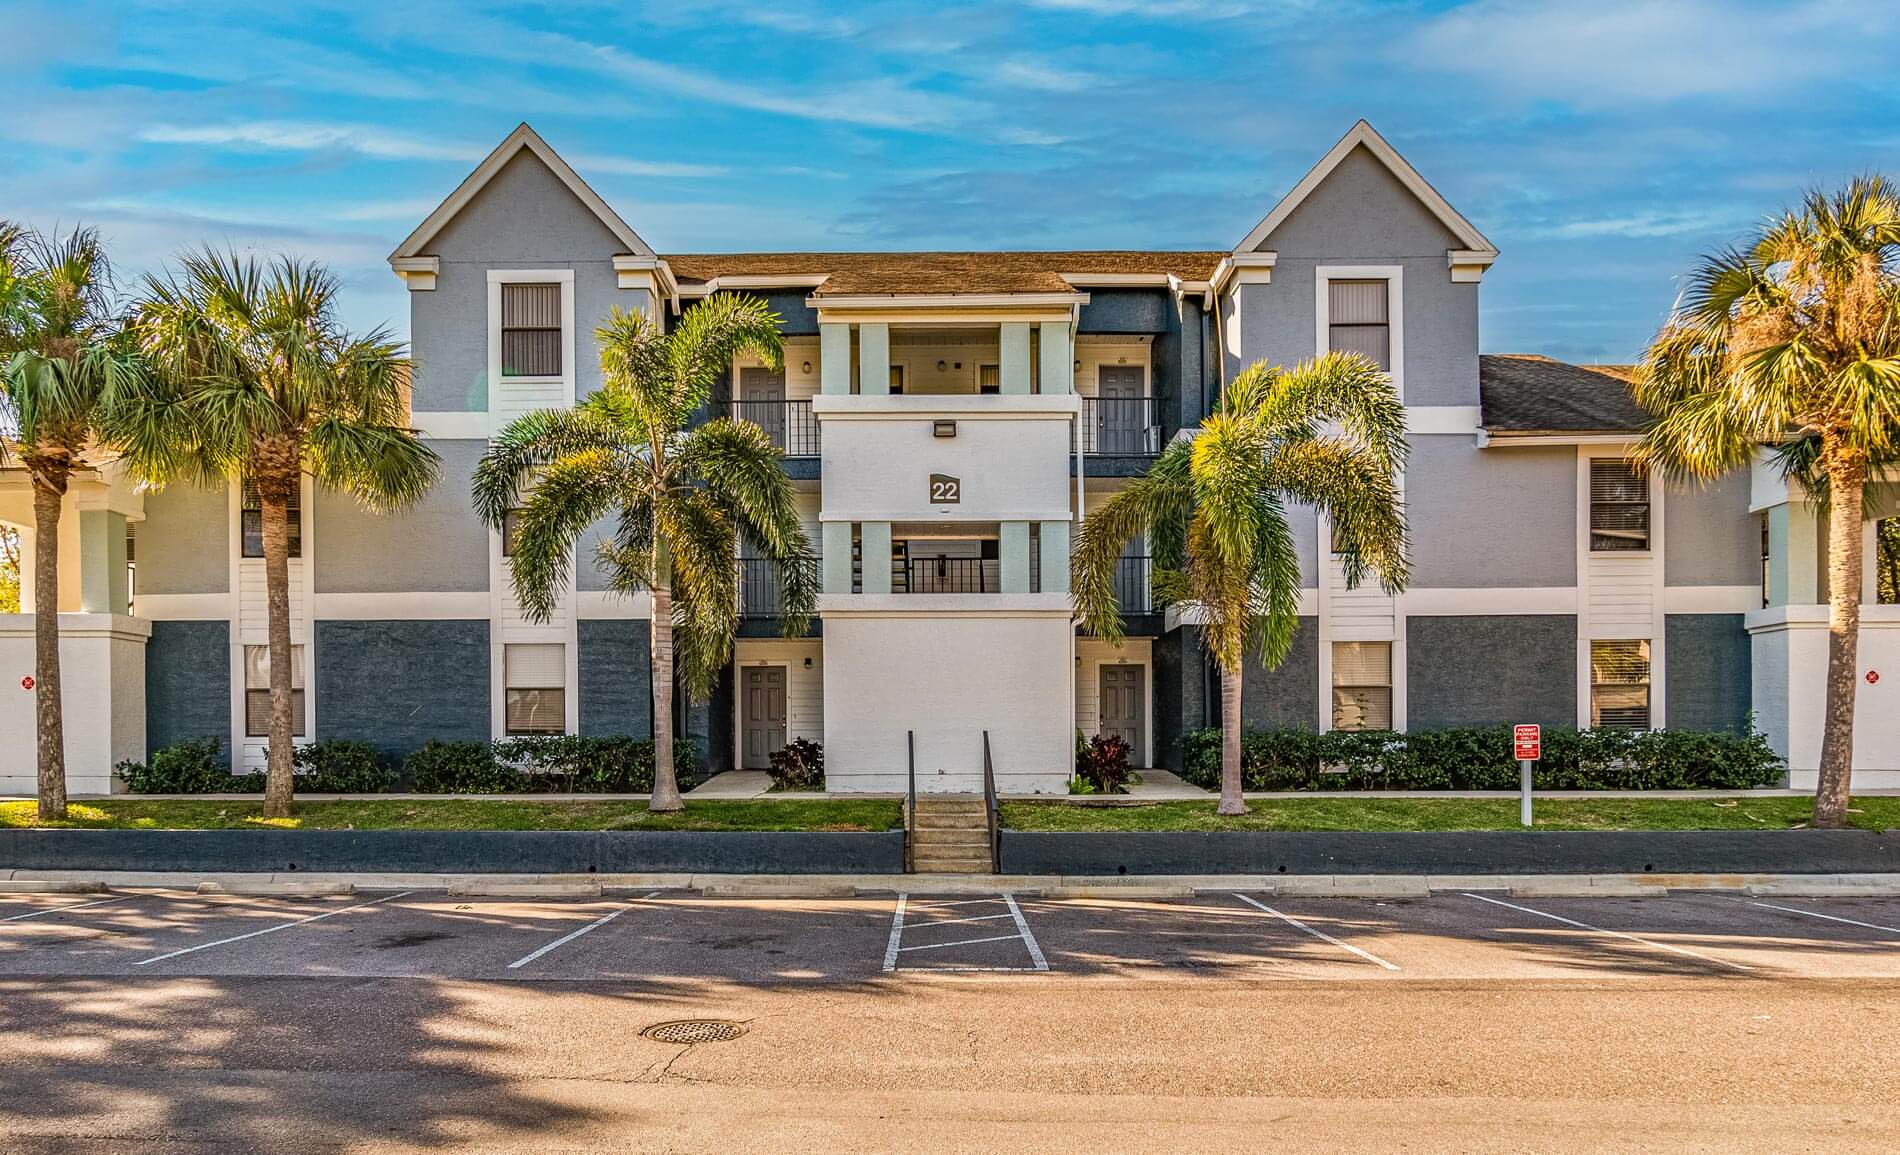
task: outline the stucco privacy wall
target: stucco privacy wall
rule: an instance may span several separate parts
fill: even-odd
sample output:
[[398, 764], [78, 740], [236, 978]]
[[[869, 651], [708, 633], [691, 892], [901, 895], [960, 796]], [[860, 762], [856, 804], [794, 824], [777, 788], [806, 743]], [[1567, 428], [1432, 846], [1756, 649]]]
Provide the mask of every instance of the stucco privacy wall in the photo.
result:
[[1469, 436], [1427, 435], [1411, 437], [1405, 489], [1413, 588], [1575, 587], [1577, 578], [1577, 456], [1574, 446], [1477, 448]]
[[1669, 729], [1741, 731], [1747, 727], [1751, 710], [1750, 643], [1742, 614], [1692, 614], [1665, 616], [1666, 692], [1665, 722]]
[[230, 526], [229, 499], [224, 487], [206, 488], [180, 482], [144, 497], [145, 520], [134, 527], [138, 565], [137, 594], [188, 594], [228, 592], [230, 583]]
[[[1670, 586], [1759, 586], [1761, 578], [1761, 516], [1749, 512], [1750, 474], [1739, 470], [1706, 486], [1672, 483], [1664, 490], [1664, 539], [1665, 583]], [[1670, 726], [1678, 725], [1672, 715]]]
[[1320, 265], [1397, 265], [1403, 268], [1403, 382], [1407, 405], [1478, 405], [1478, 284], [1451, 282], [1445, 254], [1462, 243], [1363, 146], [1354, 149], [1259, 247], [1278, 254], [1269, 284], [1245, 284], [1238, 289], [1239, 345], [1228, 349], [1229, 375], [1260, 359], [1288, 365], [1315, 354], [1315, 268]]
[[1414, 730], [1521, 722], [1568, 727], [1577, 724], [1577, 623], [1572, 615], [1500, 615], [1482, 616], [1407, 617], [1406, 626], [1407, 725]]
[[1063, 792], [1072, 768], [1074, 746], [1072, 708], [1073, 628], [1066, 613], [1005, 616], [938, 611], [916, 616], [827, 615], [825, 621], [824, 716], [827, 781], [831, 789], [845, 791], [902, 791], [906, 784], [906, 731], [915, 731], [917, 778], [919, 791], [979, 791], [982, 787], [982, 732], [988, 729], [999, 790]]
[[485, 441], [429, 439], [426, 444], [441, 457], [441, 476], [416, 506], [398, 513], [370, 513], [349, 494], [317, 486], [312, 505], [316, 593], [470, 592], [488, 589], [489, 534], [471, 506], [471, 474], [486, 446]]
[[226, 620], [201, 621], [154, 621], [145, 659], [146, 743], [149, 750], [158, 750], [185, 740], [216, 739], [227, 756], [231, 751], [232, 714], [230, 628]]
[[441, 260], [435, 290], [410, 293], [412, 343], [416, 364], [413, 405], [418, 411], [481, 411], [488, 405], [488, 269], [571, 269], [575, 270], [576, 396], [584, 396], [599, 387], [600, 369], [592, 332], [615, 304], [628, 309], [647, 309], [650, 295], [644, 290], [619, 290], [611, 258], [627, 248], [531, 151], [523, 150], [501, 168], [494, 178], [437, 233], [427, 248]]
[[487, 741], [490, 736], [489, 622], [483, 620], [377, 621], [320, 620], [316, 622], [315, 738], [366, 741], [391, 758], [399, 758], [431, 741]]
[[651, 733], [652, 707], [650, 622], [636, 619], [581, 619], [577, 624], [579, 692], [579, 732], [584, 735], [648, 737]]

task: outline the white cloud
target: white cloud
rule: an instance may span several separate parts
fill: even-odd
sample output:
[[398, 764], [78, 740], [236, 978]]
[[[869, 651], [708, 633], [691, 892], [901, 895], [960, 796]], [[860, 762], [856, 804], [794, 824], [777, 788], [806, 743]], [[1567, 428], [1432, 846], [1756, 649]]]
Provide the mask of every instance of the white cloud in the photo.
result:
[[367, 126], [271, 121], [252, 121], [210, 125], [159, 125], [140, 132], [139, 138], [151, 143], [207, 145], [270, 151], [346, 151], [377, 159], [478, 162], [487, 150], [405, 135]]
[[1015, 56], [997, 62], [988, 72], [989, 78], [997, 83], [1014, 87], [1057, 93], [1074, 93], [1095, 87], [1104, 80], [1099, 74], [1067, 69], [1035, 57]]
[[1699, 234], [1732, 230], [1747, 221], [1733, 213], [1716, 211], [1648, 211], [1615, 216], [1566, 220], [1539, 227], [1515, 230], [1515, 235], [1530, 238], [1567, 240], [1604, 237], [1651, 238]]

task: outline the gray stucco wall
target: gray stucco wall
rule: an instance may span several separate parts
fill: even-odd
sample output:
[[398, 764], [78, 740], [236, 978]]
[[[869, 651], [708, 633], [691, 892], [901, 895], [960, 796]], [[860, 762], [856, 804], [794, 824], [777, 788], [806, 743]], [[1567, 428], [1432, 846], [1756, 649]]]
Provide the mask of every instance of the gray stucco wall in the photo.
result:
[[1318, 705], [1317, 618], [1303, 617], [1286, 659], [1273, 670], [1266, 669], [1251, 655], [1246, 659], [1242, 674], [1242, 726], [1249, 728], [1269, 728], [1287, 726], [1317, 727]]
[[145, 497], [146, 519], [134, 527], [137, 563], [137, 593], [184, 594], [229, 592], [231, 515], [227, 493], [222, 487], [215, 490], [179, 483]]
[[1164, 289], [1113, 289], [1089, 288], [1090, 302], [1081, 307], [1077, 332], [1083, 334], [1159, 334], [1167, 331], [1173, 322], [1172, 294]]
[[319, 488], [313, 502], [315, 585], [317, 593], [485, 591], [488, 587], [489, 534], [471, 505], [471, 474], [487, 443], [480, 440], [429, 440], [428, 445], [442, 457], [440, 478], [418, 505], [398, 514], [378, 514], [366, 510], [347, 494]]
[[410, 293], [412, 348], [416, 362], [413, 405], [419, 411], [478, 411], [487, 409], [488, 269], [575, 269], [576, 394], [582, 397], [599, 387], [599, 361], [591, 332], [615, 304], [628, 309], [645, 307], [650, 295], [644, 290], [619, 290], [610, 258], [628, 249], [540, 160], [524, 150], [500, 170], [490, 183], [441, 230], [427, 248], [441, 260], [436, 289]]
[[1406, 623], [1407, 727], [1412, 730], [1525, 722], [1556, 726], [1575, 726], [1577, 718], [1577, 622], [1571, 615], [1409, 617]]
[[362, 740], [395, 759], [433, 739], [487, 741], [491, 736], [489, 622], [481, 620], [316, 621], [316, 738]]
[[1270, 285], [1245, 285], [1239, 289], [1240, 347], [1228, 350], [1230, 374], [1259, 359], [1287, 365], [1315, 354], [1315, 268], [1319, 265], [1400, 265], [1403, 269], [1403, 386], [1409, 405], [1477, 405], [1478, 284], [1451, 282], [1445, 252], [1463, 245], [1364, 147], [1355, 149], [1259, 247], [1279, 254]]
[[1737, 471], [1704, 488], [1694, 485], [1667, 487], [1664, 495], [1663, 538], [1666, 584], [1672, 586], [1758, 585], [1761, 579], [1761, 523], [1759, 515], [1748, 513], [1750, 481], [1747, 471]]
[[1424, 435], [1411, 438], [1405, 488], [1415, 588], [1570, 587], [1576, 585], [1576, 509], [1577, 457], [1573, 447], [1477, 448], [1467, 435]]
[[232, 728], [231, 655], [227, 621], [154, 621], [145, 653], [145, 698], [148, 753], [179, 742], [210, 737], [219, 739], [229, 755]]
[[577, 623], [579, 678], [579, 728], [583, 735], [651, 735], [651, 658], [649, 621], [634, 619], [583, 619]]
[[1206, 693], [1207, 683], [1205, 661], [1196, 626], [1181, 626], [1154, 640], [1152, 652], [1154, 683], [1154, 753], [1157, 766], [1178, 770], [1182, 765], [1181, 733], [1208, 725], [1212, 721]]
[[1751, 644], [1741, 614], [1691, 614], [1665, 616], [1666, 727], [1670, 729], [1709, 730], [1741, 730], [1746, 727], [1751, 707]]

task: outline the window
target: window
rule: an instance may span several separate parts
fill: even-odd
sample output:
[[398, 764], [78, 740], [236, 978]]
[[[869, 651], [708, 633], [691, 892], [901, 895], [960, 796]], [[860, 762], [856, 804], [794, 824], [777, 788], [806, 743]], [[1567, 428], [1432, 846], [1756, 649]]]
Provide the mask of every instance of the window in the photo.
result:
[[565, 687], [566, 662], [564, 645], [556, 644], [508, 644], [504, 648], [505, 704], [505, 732], [509, 735], [560, 735], [566, 730]]
[[1650, 643], [1645, 640], [1631, 641], [1592, 641], [1591, 646], [1591, 726], [1610, 729], [1643, 730], [1650, 726]]
[[520, 528], [520, 519], [522, 511], [518, 509], [510, 509], [504, 513], [501, 534], [501, 548], [503, 558], [512, 557]]
[[501, 285], [501, 372], [504, 377], [561, 377], [563, 371], [562, 285], [556, 281]]
[[1390, 329], [1389, 306], [1389, 281], [1379, 280], [1333, 280], [1328, 282], [1329, 351], [1360, 353], [1377, 364], [1381, 370], [1389, 370]]
[[1875, 555], [1876, 577], [1876, 599], [1879, 604], [1900, 604], [1900, 517], [1879, 519], [1876, 523], [1876, 546]]
[[126, 525], [125, 542], [127, 570], [127, 591], [128, 599], [136, 597], [136, 537], [134, 523], [128, 521]]
[[1000, 366], [993, 364], [983, 364], [978, 366], [978, 381], [979, 393], [989, 395], [1000, 394]]
[[1765, 513], [1761, 515], [1760, 552], [1760, 590], [1761, 608], [1770, 606], [1771, 582], [1771, 540], [1769, 515]]
[[1332, 645], [1333, 718], [1331, 727], [1336, 730], [1389, 730], [1392, 726], [1391, 642], [1339, 642]]
[[[270, 663], [268, 646], [244, 646], [246, 737], [268, 737], [270, 714]], [[303, 646], [292, 645], [292, 733], [296, 738], [306, 734]]]
[[[241, 518], [242, 556], [246, 558], [260, 558], [264, 557], [261, 500], [254, 483], [248, 482], [243, 484]], [[288, 557], [295, 558], [301, 557], [301, 528], [299, 486], [292, 489], [288, 502]]]
[[889, 368], [889, 392], [894, 395], [901, 395], [905, 393], [905, 366], [898, 364], [891, 364]]
[[1590, 461], [1590, 551], [1595, 552], [1640, 551], [1648, 549], [1650, 511], [1648, 477], [1643, 467], [1620, 459], [1596, 458]]

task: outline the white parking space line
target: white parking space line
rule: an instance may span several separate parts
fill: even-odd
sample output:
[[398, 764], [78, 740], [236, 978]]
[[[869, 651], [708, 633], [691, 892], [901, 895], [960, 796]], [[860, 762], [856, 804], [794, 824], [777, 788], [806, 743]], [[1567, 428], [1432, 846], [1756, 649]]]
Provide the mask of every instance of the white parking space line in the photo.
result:
[[924, 911], [953, 907], [977, 904], [994, 903], [1000, 900], [996, 898], [980, 898], [976, 899], [954, 900], [943, 900], [913, 905], [912, 909]]
[[140, 896], [130, 895], [115, 895], [111, 897], [84, 902], [66, 904], [56, 907], [41, 909], [0, 918], [0, 922], [8, 922], [32, 918], [114, 902], [121, 901]]
[[275, 925], [255, 931], [173, 951], [136, 962], [134, 965], [144, 966], [194, 952], [249, 939], [342, 914], [402, 898], [417, 892], [409, 891]]
[[890, 935], [883, 967], [884, 973], [895, 971], [904, 924], [907, 897], [905, 893], [898, 893]]
[[945, 948], [1020, 939], [1020, 933], [935, 943], [900, 946], [896, 949], [900, 952], [941, 949]]
[[1047, 971], [1049, 967], [1043, 952], [1033, 936], [1021, 911], [1012, 894], [1004, 893], [1004, 898], [1037, 971]]
[[1401, 970], [1399, 966], [1352, 944], [1333, 937], [1293, 917], [1242, 894], [1234, 893], [1234, 897], [1266, 913], [1282, 920], [1309, 935], [1327, 942], [1363, 959], [1390, 971]]
[[967, 917], [916, 923], [911, 923], [912, 928], [932, 927], [1013, 918], [1011, 913], [1006, 912], [999, 914]]
[[1465, 893], [1464, 897], [1475, 899], [1592, 932], [1608, 935], [1669, 952], [1744, 971], [1755, 969], [1750, 966], [1636, 935], [1595, 926], [1561, 916], [1477, 894]]
[[635, 907], [638, 902], [650, 900], [662, 892], [655, 891], [634, 902], [630, 902], [595, 921], [555, 940], [541, 947], [520, 959], [508, 964], [508, 969], [516, 969], [534, 961], [565, 944], [591, 932], [608, 923]]
[[1900, 935], [1900, 927], [1886, 926], [1813, 911], [1761, 902], [1749, 901], [1749, 905], [1831, 921], [1877, 930], [1892, 934]]

